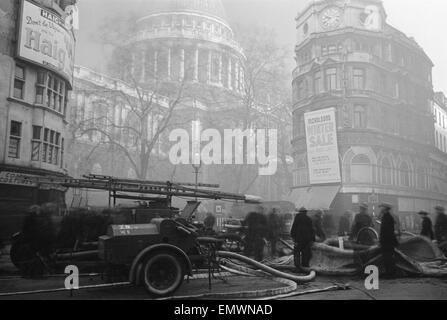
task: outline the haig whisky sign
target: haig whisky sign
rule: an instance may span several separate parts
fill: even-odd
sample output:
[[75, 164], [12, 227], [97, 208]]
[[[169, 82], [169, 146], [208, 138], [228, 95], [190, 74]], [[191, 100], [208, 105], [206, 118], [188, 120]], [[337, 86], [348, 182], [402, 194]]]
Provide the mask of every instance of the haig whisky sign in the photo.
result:
[[75, 42], [73, 31], [65, 23], [64, 19], [56, 14], [26, 0], [23, 0], [20, 20], [18, 50], [18, 57], [20, 58], [53, 70], [72, 83], [73, 77]]

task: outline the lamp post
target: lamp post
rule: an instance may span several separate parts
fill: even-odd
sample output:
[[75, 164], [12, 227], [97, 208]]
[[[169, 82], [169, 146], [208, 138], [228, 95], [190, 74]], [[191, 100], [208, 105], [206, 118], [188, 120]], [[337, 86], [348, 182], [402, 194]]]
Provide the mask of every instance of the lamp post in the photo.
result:
[[198, 183], [198, 175], [199, 175], [202, 164], [200, 161], [199, 164], [194, 164], [193, 162], [192, 166], [194, 170], [195, 176], [195, 185], [196, 193], [196, 197], [195, 199], [197, 203], [198, 199], [197, 197]]
[[201, 156], [201, 123], [199, 119], [197, 120], [192, 122], [192, 143], [193, 153], [192, 162], [192, 166], [194, 170], [195, 176], [196, 201], [197, 203], [198, 177], [202, 165]]

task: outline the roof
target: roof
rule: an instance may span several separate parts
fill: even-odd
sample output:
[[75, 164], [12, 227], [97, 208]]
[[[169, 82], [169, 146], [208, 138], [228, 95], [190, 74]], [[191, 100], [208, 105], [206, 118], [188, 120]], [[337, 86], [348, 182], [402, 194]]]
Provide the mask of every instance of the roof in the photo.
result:
[[221, 0], [154, 0], [151, 4], [151, 8], [147, 15], [159, 13], [180, 12], [188, 12], [209, 15], [218, 18], [222, 20], [227, 21], [226, 12]]

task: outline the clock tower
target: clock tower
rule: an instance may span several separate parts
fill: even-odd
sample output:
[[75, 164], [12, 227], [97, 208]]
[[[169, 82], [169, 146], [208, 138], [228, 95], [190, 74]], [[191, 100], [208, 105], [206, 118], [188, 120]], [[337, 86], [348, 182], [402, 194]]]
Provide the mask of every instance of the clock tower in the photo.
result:
[[379, 32], [383, 30], [383, 26], [386, 20], [386, 14], [381, 1], [377, 0], [325, 0], [315, 2], [310, 5], [300, 13], [297, 19], [297, 43], [300, 43], [312, 34], [315, 34], [347, 28], [351, 28]]

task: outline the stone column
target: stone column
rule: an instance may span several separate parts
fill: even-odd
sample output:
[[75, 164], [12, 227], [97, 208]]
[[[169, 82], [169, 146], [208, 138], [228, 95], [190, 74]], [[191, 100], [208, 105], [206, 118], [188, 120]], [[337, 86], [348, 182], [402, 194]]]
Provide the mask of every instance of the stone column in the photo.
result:
[[140, 82], [145, 82], [146, 76], [146, 58], [147, 52], [144, 48], [141, 52], [142, 52], [142, 62], [141, 69], [142, 67], [141, 73], [141, 77]]
[[180, 55], [180, 79], [182, 79], [183, 80], [185, 76], [185, 49], [181, 49]]
[[130, 73], [132, 78], [135, 78], [135, 63], [136, 59], [135, 55], [136, 55], [134, 51], [131, 56], [131, 64]]
[[231, 89], [232, 89], [232, 59], [230, 55], [228, 58], [228, 88]]
[[208, 60], [207, 77], [207, 82], [210, 82], [211, 80], [211, 74], [212, 58], [212, 51], [210, 50], [208, 50]]
[[158, 77], [158, 53], [157, 49], [154, 53], [154, 79], [157, 79]]
[[218, 80], [220, 85], [223, 85], [222, 81], [223, 77], [222, 75], [223, 71], [223, 62], [222, 51], [219, 56], [219, 78]]
[[195, 50], [194, 74], [194, 81], [197, 82], [198, 82], [199, 78], [199, 50], [197, 47]]
[[235, 90], [239, 91], [239, 63], [237, 60], [235, 63], [235, 86], [237, 86], [233, 89], [237, 89]]
[[168, 63], [167, 75], [168, 79], [171, 79], [171, 64], [172, 58], [171, 56], [172, 52], [171, 48], [168, 48], [168, 58], [167, 65]]

